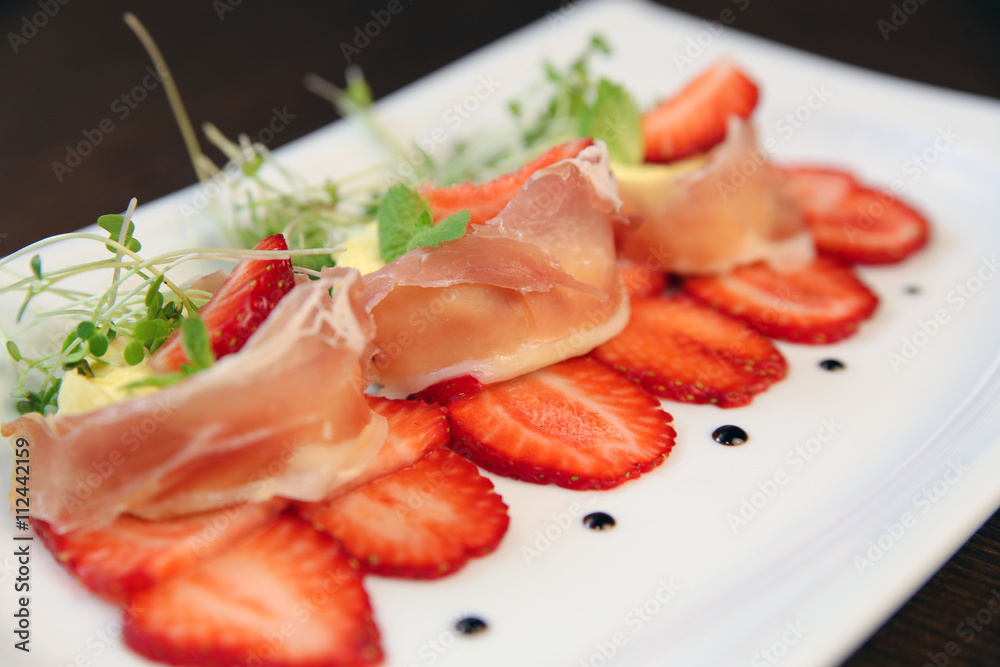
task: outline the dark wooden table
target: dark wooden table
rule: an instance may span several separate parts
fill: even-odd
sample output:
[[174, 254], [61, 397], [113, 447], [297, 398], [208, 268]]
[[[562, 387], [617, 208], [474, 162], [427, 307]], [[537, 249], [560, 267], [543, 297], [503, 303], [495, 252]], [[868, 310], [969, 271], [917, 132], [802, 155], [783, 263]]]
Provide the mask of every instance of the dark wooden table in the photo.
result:
[[[212, 120], [229, 136], [267, 126], [276, 106], [294, 116], [269, 145], [276, 148], [335, 119], [329, 106], [302, 88], [302, 75], [313, 71], [337, 81], [345, 62], [338, 45], [388, 3], [268, 2], [261, 0], [178, 0], [167, 3], [148, 0], [33, 0], [2, 3], [0, 18], [5, 44], [0, 47], [0, 179], [3, 194], [0, 251], [5, 253], [44, 236], [81, 227], [103, 213], [121, 210], [131, 195], [145, 202], [192, 183], [194, 176], [160, 90], [141, 101], [120, 99], [146, 76], [147, 58], [120, 19], [125, 10], [135, 11], [150, 26], [170, 62], [193, 119]], [[735, 3], [746, 7], [733, 27], [860, 66], [981, 95], [1000, 97], [1000, 15], [993, 0], [896, 0], [811, 3], [749, 0], [670, 0], [663, 3], [710, 20]], [[983, 607], [1000, 584], [1000, 517], [998, 513], [900, 610], [857, 651], [846, 665], [925, 665], [950, 642], [959, 643], [962, 653], [948, 660], [951, 665], [1000, 665], [1000, 615], [965, 644], [956, 627]], [[390, 38], [373, 40], [357, 57], [378, 95], [384, 95], [567, 3], [548, 0], [413, 3], [405, 0], [406, 14], [385, 29]], [[79, 165], [57, 174], [52, 162], [66, 162], [67, 147], [94, 133], [105, 118], [114, 125]], [[898, 31], [884, 27], [897, 10]]]

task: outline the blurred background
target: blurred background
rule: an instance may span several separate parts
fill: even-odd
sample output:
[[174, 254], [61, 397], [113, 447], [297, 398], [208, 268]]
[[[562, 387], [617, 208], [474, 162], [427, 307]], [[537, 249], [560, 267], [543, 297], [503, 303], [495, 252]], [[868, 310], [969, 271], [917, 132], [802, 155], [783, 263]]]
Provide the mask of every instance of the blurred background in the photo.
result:
[[[336, 119], [332, 106], [304, 89], [302, 77], [310, 71], [342, 84], [345, 61], [339, 44], [354, 40], [354, 28], [371, 20], [370, 11], [385, 9], [385, 0], [372, 3], [315, 1], [283, 3], [260, 0], [101, 0], [8, 0], [0, 3], [0, 23], [5, 44], [0, 45], [0, 182], [3, 196], [0, 226], [0, 250], [5, 254], [41, 237], [85, 226], [104, 213], [122, 210], [132, 195], [144, 203], [195, 182], [195, 177], [161, 89], [141, 101], [121, 98], [146, 76], [149, 60], [121, 19], [124, 11], [136, 12], [152, 32], [167, 59], [195, 124], [211, 119], [228, 137], [268, 126], [276, 109], [286, 109], [290, 119], [267, 145], [274, 149]], [[974, 94], [1000, 99], [1000, 4], [992, 0], [851, 0], [805, 3], [788, 0], [670, 0], [660, 4], [714, 21], [725, 8], [742, 7], [732, 28], [869, 69]], [[500, 0], [417, 2], [402, 0], [406, 12], [354, 57], [380, 98], [504, 35], [569, 5], [566, 0]], [[1000, 583], [1000, 517], [996, 516], [846, 664], [853, 665], [924, 665], [930, 653], [956, 638], [955, 627], [978, 609]], [[951, 664], [970, 665], [1000, 664], [1000, 616], [976, 637]], [[111, 117], [114, 131], [102, 132], [93, 152], [69, 171], [53, 170], [53, 162], [66, 162], [67, 149]]]

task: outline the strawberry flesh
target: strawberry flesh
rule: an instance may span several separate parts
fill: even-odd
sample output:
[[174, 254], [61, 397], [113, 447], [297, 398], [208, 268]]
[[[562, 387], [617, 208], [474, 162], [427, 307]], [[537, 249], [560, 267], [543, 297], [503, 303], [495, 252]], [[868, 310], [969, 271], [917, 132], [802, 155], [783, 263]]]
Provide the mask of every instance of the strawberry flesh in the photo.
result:
[[319, 667], [331, 665], [357, 667], [379, 664], [382, 659], [379, 636], [358, 567], [334, 540], [295, 515], [285, 514], [228, 550], [136, 595], [128, 604], [123, 624], [125, 643], [139, 654], [160, 662], [193, 667], [252, 665], [259, 667]]
[[663, 292], [667, 286], [666, 274], [661, 271], [652, 270], [640, 263], [629, 260], [621, 259], [618, 263], [619, 271], [630, 299], [635, 299], [657, 295]]
[[472, 557], [488, 554], [496, 548], [506, 531], [509, 523], [507, 508], [489, 480], [482, 476], [474, 465], [448, 450], [437, 450], [409, 467], [379, 479], [333, 501], [300, 508], [300, 512], [316, 526], [334, 536], [370, 573], [401, 578], [434, 579], [456, 572]]
[[87, 588], [105, 599], [120, 602], [210, 556], [223, 551], [275, 517], [288, 502], [279, 500], [264, 503], [241, 505], [206, 513], [159, 521], [148, 521], [124, 515], [103, 528], [58, 534], [44, 521], [32, 519], [32, 525], [42, 541], [55, 558]]
[[671, 162], [702, 152], [721, 142], [726, 137], [728, 120], [732, 115], [747, 119], [756, 107], [759, 95], [757, 86], [750, 78], [731, 62], [723, 61], [714, 65], [693, 80], [677, 94], [643, 115], [642, 121], [645, 146], [645, 161], [650, 162]]
[[[294, 287], [295, 281], [291, 261], [286, 259], [245, 259], [238, 264], [219, 290], [199, 312], [199, 316], [205, 323], [216, 359], [238, 351], [284, 296]], [[151, 358], [151, 366], [159, 372], [176, 371], [189, 361], [183, 347], [179, 331], [175, 331]], [[262, 240], [254, 249], [276, 251], [289, 249], [283, 235], [275, 234]]]
[[[375, 457], [355, 480], [338, 491], [338, 496], [363, 486], [372, 481], [413, 464], [431, 452], [447, 445], [450, 433], [446, 415], [442, 407], [414, 400], [398, 400], [368, 396], [367, 400], [373, 411], [387, 418], [389, 430], [386, 440]], [[301, 507], [306, 507], [314, 503], [296, 503]]]
[[415, 394], [411, 398], [431, 403], [445, 405], [451, 401], [460, 398], [471, 398], [486, 388], [476, 379], [468, 374], [449, 380], [438, 382]]
[[753, 397], [787, 375], [787, 363], [778, 350], [765, 338], [739, 321], [697, 302], [682, 293], [664, 297], [643, 298], [633, 301], [630, 320], [623, 332], [592, 351], [593, 357], [640, 385], [654, 395], [679, 402], [714, 404], [724, 408], [737, 407], [750, 403]]
[[864, 186], [848, 173], [832, 169], [801, 167], [784, 169], [787, 189], [803, 209], [815, 239], [818, 252], [825, 256], [847, 263], [872, 264], [899, 263], [927, 244], [930, 232], [930, 225], [924, 216], [892, 195]]
[[720, 276], [691, 278], [684, 281], [684, 289], [697, 299], [745, 322], [763, 334], [777, 339], [806, 344], [829, 344], [856, 334], [861, 322], [873, 315], [879, 299], [857, 276], [850, 268], [821, 256], [805, 267], [787, 272], [778, 272], [765, 262], [739, 267], [728, 274]]
[[435, 222], [461, 210], [468, 210], [470, 214], [470, 224], [480, 224], [497, 216], [500, 212], [534, 173], [557, 162], [575, 157], [584, 149], [594, 143], [591, 138], [572, 140], [554, 147], [536, 159], [524, 165], [516, 171], [502, 175], [491, 181], [481, 184], [461, 183], [439, 188], [429, 185], [421, 188], [420, 193], [428, 202]]
[[589, 358], [575, 358], [490, 387], [473, 398], [454, 400], [447, 407], [452, 427], [451, 448], [489, 471], [524, 481], [542, 484], [551, 483], [574, 489], [603, 489], [615, 487], [661, 464], [673, 447], [675, 435], [671, 416], [661, 409], [658, 401], [642, 389], [611, 370]]

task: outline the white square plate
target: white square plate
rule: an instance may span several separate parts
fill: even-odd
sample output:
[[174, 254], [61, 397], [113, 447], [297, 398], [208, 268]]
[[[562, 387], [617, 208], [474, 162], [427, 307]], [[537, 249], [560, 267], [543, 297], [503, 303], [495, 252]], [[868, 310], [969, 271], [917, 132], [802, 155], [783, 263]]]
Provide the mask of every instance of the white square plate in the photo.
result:
[[[933, 221], [930, 247], [899, 266], [859, 271], [882, 300], [877, 314], [850, 340], [824, 348], [779, 344], [790, 365], [789, 377], [741, 409], [665, 404], [675, 418], [679, 444], [662, 467], [616, 490], [584, 494], [492, 477], [511, 510], [511, 529], [497, 552], [436, 583], [367, 579], [389, 666], [565, 667], [616, 665], [834, 664], [842, 659], [930, 576], [1000, 504], [1000, 418], [992, 414], [1000, 386], [996, 334], [1000, 327], [1000, 225], [1000, 103], [853, 69], [637, 1], [574, 4], [384, 99], [378, 113], [397, 134], [430, 146], [496, 123], [525, 82], [536, 79], [542, 57], [565, 63], [596, 30], [606, 36], [615, 54], [600, 66], [648, 105], [724, 54], [735, 57], [760, 85], [763, 96], [755, 118], [761, 140], [772, 139], [774, 161], [837, 165], [887, 189], [893, 185]], [[12, 519], [0, 531], [0, 617], [7, 619], [0, 661], [8, 665], [126, 667], [149, 664], [121, 646], [118, 611], [86, 594], [34, 541], [31, 579], [32, 653], [14, 651], [10, 637], [16, 571]], [[339, 121], [278, 151], [280, 161], [315, 180], [356, 170], [385, 156], [359, 128]], [[193, 187], [139, 208], [134, 219], [146, 248], [166, 249], [218, 240], [205, 218], [180, 215], [199, 193]], [[714, 428], [732, 422], [750, 433], [748, 444], [728, 449], [711, 441]], [[489, 622], [489, 632], [471, 638], [454, 635], [453, 622], [471, 613]], [[609, 512], [618, 522], [612, 531], [588, 532], [579, 519], [593, 510]], [[46, 266], [78, 259], [56, 246], [45, 255]], [[847, 370], [830, 374], [817, 366], [826, 357], [844, 361]]]

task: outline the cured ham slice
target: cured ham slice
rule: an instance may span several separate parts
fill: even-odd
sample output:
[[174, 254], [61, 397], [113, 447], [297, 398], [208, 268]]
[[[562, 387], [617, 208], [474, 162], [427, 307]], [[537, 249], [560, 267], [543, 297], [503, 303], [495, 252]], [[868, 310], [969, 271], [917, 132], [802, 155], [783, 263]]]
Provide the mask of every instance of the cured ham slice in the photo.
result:
[[644, 221], [628, 239], [623, 250], [624, 256], [651, 269], [688, 275], [724, 273], [738, 266], [765, 259], [779, 270], [788, 270], [806, 265], [814, 256], [813, 241], [801, 212], [782, 187], [782, 176], [767, 160], [765, 152], [757, 147], [752, 127], [744, 121], [732, 119], [726, 141], [709, 154], [707, 162], [690, 165], [686, 168], [655, 166], [631, 167], [616, 171], [625, 212]]
[[618, 333], [628, 321], [628, 304], [616, 264], [616, 243], [629, 223], [621, 213], [616, 184], [609, 170], [606, 146], [598, 144], [584, 149], [576, 158], [561, 161], [537, 171], [495, 218], [473, 228], [462, 238], [437, 247], [417, 248], [365, 278], [365, 306], [377, 325], [373, 373], [387, 397], [404, 397], [444, 380], [469, 375], [484, 384], [505, 380], [584, 353]]
[[386, 439], [387, 420], [370, 409], [365, 397], [362, 361], [369, 359], [372, 324], [360, 307], [361, 283], [356, 271], [340, 269], [317, 280], [295, 286], [239, 351], [218, 361], [215, 365], [159, 392], [127, 400], [80, 415], [54, 416], [27, 415], [3, 427], [3, 435], [27, 438], [31, 449], [33, 517], [48, 522], [56, 533], [107, 524], [124, 512], [155, 519], [208, 510], [240, 502], [259, 502], [276, 496], [307, 501], [318, 501], [361, 474]]

